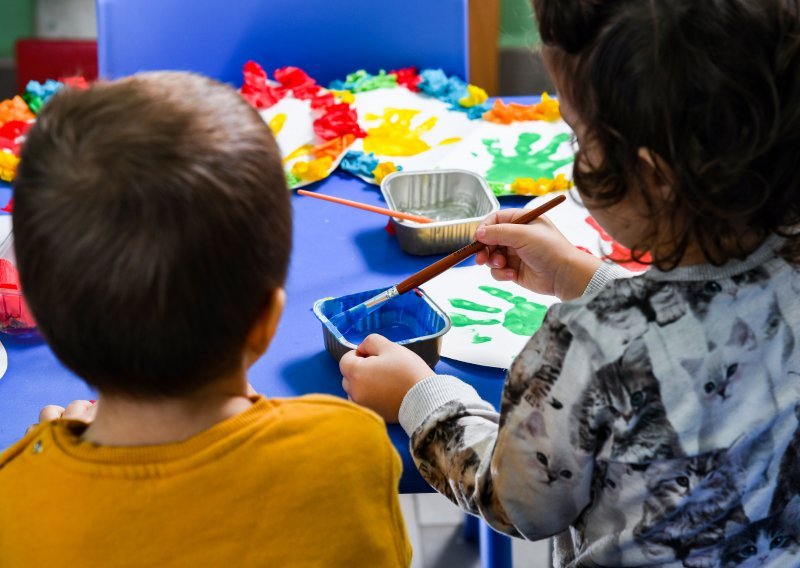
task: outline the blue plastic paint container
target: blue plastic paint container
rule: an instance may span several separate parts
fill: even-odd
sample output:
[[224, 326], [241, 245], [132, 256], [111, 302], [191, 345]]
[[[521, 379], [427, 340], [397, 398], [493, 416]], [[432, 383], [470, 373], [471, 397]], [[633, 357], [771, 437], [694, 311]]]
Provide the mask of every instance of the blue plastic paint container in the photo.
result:
[[438, 363], [442, 337], [452, 327], [449, 317], [421, 290], [415, 290], [394, 298], [366, 317], [356, 322], [343, 334], [329, 319], [334, 316], [369, 299], [384, 290], [376, 289], [335, 298], [326, 298], [316, 301], [313, 307], [314, 313], [322, 324], [324, 342], [327, 350], [337, 361], [347, 352], [355, 348], [369, 334], [378, 333], [399, 344], [405, 346], [419, 355], [431, 367]]

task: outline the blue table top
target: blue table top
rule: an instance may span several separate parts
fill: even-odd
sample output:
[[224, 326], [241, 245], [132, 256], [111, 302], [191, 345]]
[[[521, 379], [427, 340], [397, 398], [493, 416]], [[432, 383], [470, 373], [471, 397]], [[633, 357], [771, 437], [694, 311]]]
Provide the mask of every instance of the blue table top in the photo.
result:
[[[321, 325], [310, 310], [316, 299], [390, 286], [438, 259], [441, 256], [415, 257], [401, 251], [396, 239], [385, 231], [386, 217], [294, 194], [292, 198], [294, 221], [294, 246], [287, 286], [287, 305], [274, 341], [266, 355], [251, 368], [249, 378], [256, 390], [270, 397], [291, 397], [311, 393], [324, 393], [344, 397], [338, 365], [324, 349]], [[26, 428], [37, 420], [39, 409], [48, 404], [64, 405], [75, 399], [95, 398], [93, 392], [80, 380], [60, 364], [42, 340], [23, 341], [1, 336], [2, 342], [8, 353], [8, 371], [0, 381], [0, 449], [6, 448], [22, 436]], [[435, 368], [438, 373], [456, 375], [473, 385], [484, 399], [498, 407], [505, 373], [500, 370], [442, 359]], [[375, 205], [386, 206], [378, 188], [342, 172], [337, 173], [307, 189]], [[407, 436], [398, 425], [388, 425], [390, 438], [402, 457], [404, 470], [399, 490], [404, 493], [432, 491], [417, 472], [410, 455]], [[529, 198], [505, 197], [502, 206], [521, 207]], [[9, 185], [0, 185], [0, 204], [5, 204], [11, 192]]]

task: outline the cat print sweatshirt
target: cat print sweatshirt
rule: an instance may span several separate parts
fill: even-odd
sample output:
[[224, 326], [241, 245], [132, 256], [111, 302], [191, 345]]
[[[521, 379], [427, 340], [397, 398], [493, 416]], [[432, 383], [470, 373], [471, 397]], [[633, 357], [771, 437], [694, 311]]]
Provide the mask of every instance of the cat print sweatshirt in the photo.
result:
[[499, 414], [468, 385], [451, 376], [430, 376], [408, 392], [400, 411], [400, 421], [411, 439], [412, 456], [425, 480], [466, 511], [484, 517], [494, 528], [516, 538], [539, 539], [557, 536], [557, 561], [560, 566], [800, 567], [800, 268], [787, 263], [777, 254], [784, 240], [773, 236], [745, 260], [718, 266], [698, 265], [663, 272], [654, 268], [639, 276], [620, 279], [608, 265], [597, 272], [583, 298], [551, 307], [543, 324], [516, 359], [507, 376]]

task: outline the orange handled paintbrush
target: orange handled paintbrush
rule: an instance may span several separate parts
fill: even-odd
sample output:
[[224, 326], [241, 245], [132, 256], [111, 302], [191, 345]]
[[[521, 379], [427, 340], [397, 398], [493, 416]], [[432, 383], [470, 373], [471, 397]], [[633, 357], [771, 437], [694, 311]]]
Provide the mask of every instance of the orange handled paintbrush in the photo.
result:
[[348, 206], [392, 217], [419, 223], [430, 223], [435, 220], [426, 217], [402, 212], [395, 211], [341, 198], [315, 193], [300, 189], [296, 191], [298, 194]]

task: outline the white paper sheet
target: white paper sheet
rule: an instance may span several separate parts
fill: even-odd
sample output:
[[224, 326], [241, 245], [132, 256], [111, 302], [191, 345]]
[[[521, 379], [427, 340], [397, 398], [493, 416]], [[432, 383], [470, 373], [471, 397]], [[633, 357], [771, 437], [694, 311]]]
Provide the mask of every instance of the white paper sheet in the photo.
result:
[[455, 168], [468, 169], [482, 176], [489, 182], [511, 184], [518, 178], [552, 178], [563, 173], [567, 179], [571, 179], [574, 153], [569, 138], [571, 131], [564, 121], [549, 122], [541, 121], [531, 121], [501, 124], [481, 120], [476, 122], [477, 127], [458, 144], [454, 144], [449, 152], [436, 166], [443, 169]]
[[[353, 106], [358, 111], [359, 123], [368, 132], [386, 122], [388, 117], [395, 122], [400, 115], [393, 113], [386, 110], [417, 111], [403, 130], [411, 138], [423, 142], [429, 148], [412, 156], [399, 156], [369, 149], [369, 139], [356, 141], [351, 151], [372, 151], [381, 162], [392, 162], [406, 171], [438, 169], [465, 169], [483, 176], [488, 182], [511, 184], [515, 179], [526, 177], [551, 179], [561, 172], [570, 179], [573, 151], [568, 139], [572, 130], [563, 122], [529, 121], [507, 124], [499, 124], [483, 120], [470, 120], [464, 112], [452, 110], [448, 104], [434, 98], [402, 88], [387, 88], [357, 94]], [[433, 119], [435, 123], [431, 128], [423, 127]], [[375, 179], [367, 176], [366, 181], [374, 183]], [[505, 193], [511, 192], [506, 186]]]
[[[16, 265], [11, 235], [12, 231], [12, 215], [0, 215], [0, 258], [4, 258]], [[8, 366], [8, 360], [7, 351], [1, 342], [0, 345], [0, 380], [6, 374]]]
[[[547, 307], [557, 302], [557, 298], [532, 293], [513, 283], [495, 281], [485, 265], [450, 269], [421, 287], [453, 320], [453, 326], [443, 339], [441, 356], [474, 364], [507, 369], [517, 354], [522, 350], [532, 334], [539, 326]], [[531, 332], [523, 334], [523, 327], [528, 327]], [[520, 325], [520, 316], [528, 325]], [[477, 304], [471, 306], [463, 301]]]
[[[284, 162], [284, 170], [289, 173], [296, 162], [313, 160], [313, 156], [306, 154], [299, 154], [290, 159], [286, 158], [304, 146], [317, 146], [321, 141], [314, 131], [314, 113], [311, 107], [311, 101], [298, 99], [291, 96], [286, 96], [270, 107], [259, 111], [262, 118], [267, 124], [278, 115], [284, 115], [284, 123], [275, 138]], [[328, 171], [328, 175], [336, 169], [347, 151], [346, 150], [334, 159]], [[304, 187], [315, 182], [302, 180], [290, 189], [296, 189]]]
[[[382, 162], [392, 162], [406, 171], [437, 169], [440, 161], [460, 142], [441, 144], [449, 139], [463, 140], [479, 127], [482, 121], [470, 121], [465, 113], [449, 110], [449, 105], [437, 99], [412, 92], [404, 88], [376, 89], [375, 90], [357, 94], [353, 106], [357, 110], [359, 123], [367, 132], [382, 125], [391, 114], [386, 114], [386, 109], [417, 111], [408, 124], [409, 138], [421, 140], [429, 149], [411, 156], [398, 156], [374, 151], [375, 156]], [[365, 140], [360, 139], [350, 148], [354, 151], [365, 151]], [[429, 129], [421, 127], [431, 119], [435, 119], [435, 124]], [[371, 179], [366, 181], [375, 182]]]
[[5, 348], [1, 342], [0, 345], [0, 380], [4, 377], [7, 371], [8, 367], [8, 359], [7, 352]]

